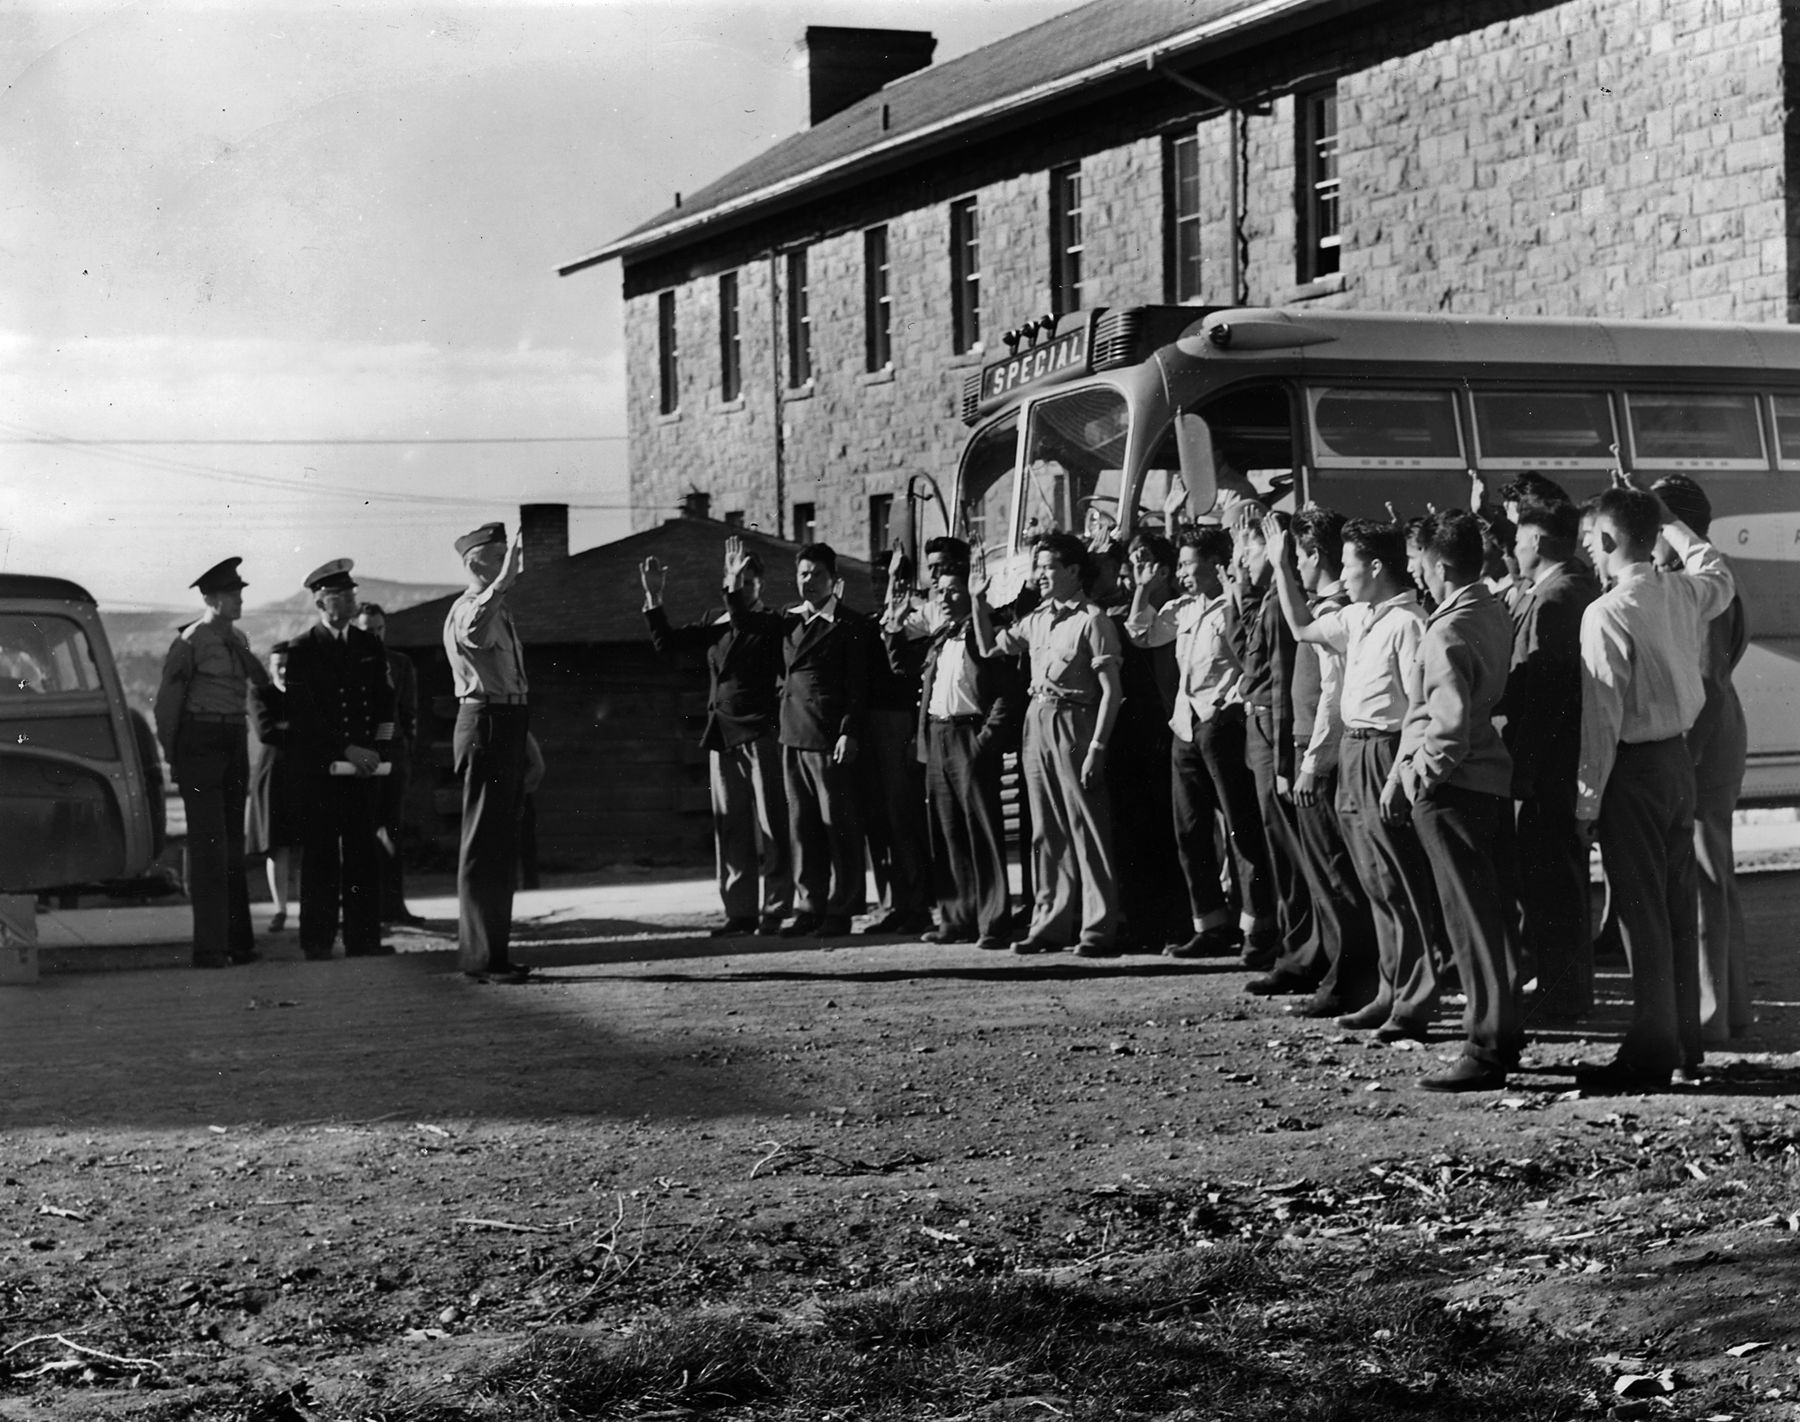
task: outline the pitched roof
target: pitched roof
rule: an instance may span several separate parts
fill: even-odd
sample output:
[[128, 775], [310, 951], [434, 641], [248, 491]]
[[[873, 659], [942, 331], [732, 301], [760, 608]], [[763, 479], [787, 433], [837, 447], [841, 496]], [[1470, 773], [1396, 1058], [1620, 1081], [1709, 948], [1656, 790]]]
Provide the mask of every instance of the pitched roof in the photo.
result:
[[866, 178], [922, 159], [938, 144], [967, 141], [971, 130], [1018, 121], [1033, 109], [1061, 101], [1108, 81], [1151, 78], [1154, 67], [1166, 60], [1191, 60], [1206, 50], [1324, 9], [1340, 12], [1367, 0], [1095, 0], [1088, 4], [958, 58], [901, 78], [823, 122], [791, 136], [618, 239], [559, 268], [563, 276], [615, 257], [634, 257], [682, 245], [703, 233], [803, 197], [821, 184]]
[[[665, 601], [671, 620], [679, 626], [723, 605], [720, 590], [725, 538], [742, 535], [749, 550], [761, 557], [768, 571], [771, 603], [787, 597], [792, 587], [790, 570], [800, 545], [709, 519], [681, 517], [535, 570], [527, 555], [526, 572], [507, 596], [508, 606], [525, 647], [647, 642], [639, 567], [643, 559], [654, 556], [668, 569]], [[448, 595], [388, 614], [387, 642], [398, 649], [414, 649], [441, 646], [443, 624], [456, 595]], [[847, 603], [865, 612], [875, 607], [867, 562], [839, 557]]]

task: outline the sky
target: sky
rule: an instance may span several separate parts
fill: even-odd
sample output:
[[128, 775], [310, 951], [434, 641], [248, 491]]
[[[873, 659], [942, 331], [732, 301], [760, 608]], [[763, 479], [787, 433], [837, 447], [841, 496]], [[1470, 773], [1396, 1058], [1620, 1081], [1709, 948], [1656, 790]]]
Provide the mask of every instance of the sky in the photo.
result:
[[805, 124], [804, 30], [809, 23], [931, 29], [938, 63], [1071, 8], [1075, 0], [818, 0], [803, 4], [572, 0], [558, 4], [251, 3], [222, 0], [117, 5], [5, 0], [0, 22], [0, 571], [73, 577], [110, 607], [192, 607], [191, 581], [224, 556], [243, 556], [251, 606], [288, 597], [314, 566], [347, 555], [368, 575], [416, 582], [457, 582], [453, 537], [488, 519], [514, 520], [520, 502], [569, 502], [575, 550], [628, 532], [622, 313], [616, 262], [560, 279], [554, 269], [626, 231]]

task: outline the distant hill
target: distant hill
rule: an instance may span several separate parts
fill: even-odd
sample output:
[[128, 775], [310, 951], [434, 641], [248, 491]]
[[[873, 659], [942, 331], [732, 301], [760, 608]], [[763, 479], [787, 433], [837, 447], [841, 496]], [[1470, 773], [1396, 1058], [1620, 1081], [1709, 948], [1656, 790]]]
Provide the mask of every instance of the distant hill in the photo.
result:
[[[149, 714], [160, 682], [162, 665], [169, 646], [181, 626], [192, 620], [195, 613], [112, 611], [102, 606], [100, 612], [130, 704]], [[304, 632], [316, 620], [309, 594], [302, 590], [278, 602], [247, 610], [239, 623], [257, 654], [265, 659], [270, 645]], [[420, 584], [359, 577], [359, 598], [380, 604], [390, 612], [459, 591], [462, 584]]]

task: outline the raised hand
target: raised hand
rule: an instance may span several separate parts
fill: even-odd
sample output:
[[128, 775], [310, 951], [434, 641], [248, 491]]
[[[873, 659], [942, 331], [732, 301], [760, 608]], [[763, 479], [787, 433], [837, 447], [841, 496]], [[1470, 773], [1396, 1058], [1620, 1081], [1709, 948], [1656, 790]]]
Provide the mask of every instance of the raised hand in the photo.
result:
[[1271, 561], [1277, 563], [1285, 563], [1287, 555], [1288, 534], [1274, 514], [1270, 513], [1264, 515], [1260, 525]]
[[980, 539], [971, 541], [970, 557], [969, 584], [970, 595], [974, 598], [980, 598], [989, 590], [990, 582], [985, 545]]
[[644, 558], [640, 564], [640, 580], [647, 598], [657, 602], [661, 601], [666, 583], [666, 570], [657, 558], [653, 557]]
[[730, 535], [725, 542], [725, 581], [728, 588], [734, 590], [740, 590], [745, 584], [750, 556], [745, 547], [744, 541], [739, 535]]

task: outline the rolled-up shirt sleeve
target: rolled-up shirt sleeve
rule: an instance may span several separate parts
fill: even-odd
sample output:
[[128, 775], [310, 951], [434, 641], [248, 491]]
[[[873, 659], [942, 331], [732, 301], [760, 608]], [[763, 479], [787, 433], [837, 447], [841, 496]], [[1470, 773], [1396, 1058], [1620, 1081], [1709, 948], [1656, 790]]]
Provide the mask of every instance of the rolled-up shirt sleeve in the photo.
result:
[[502, 603], [499, 598], [484, 593], [480, 596], [462, 600], [454, 604], [451, 613], [452, 633], [458, 645], [472, 649], [484, 649], [493, 645], [500, 627]]
[[1090, 664], [1096, 671], [1106, 666], [1117, 664], [1122, 660], [1122, 645], [1115, 627], [1110, 617], [1096, 611], [1088, 616], [1083, 635], [1089, 646]]

